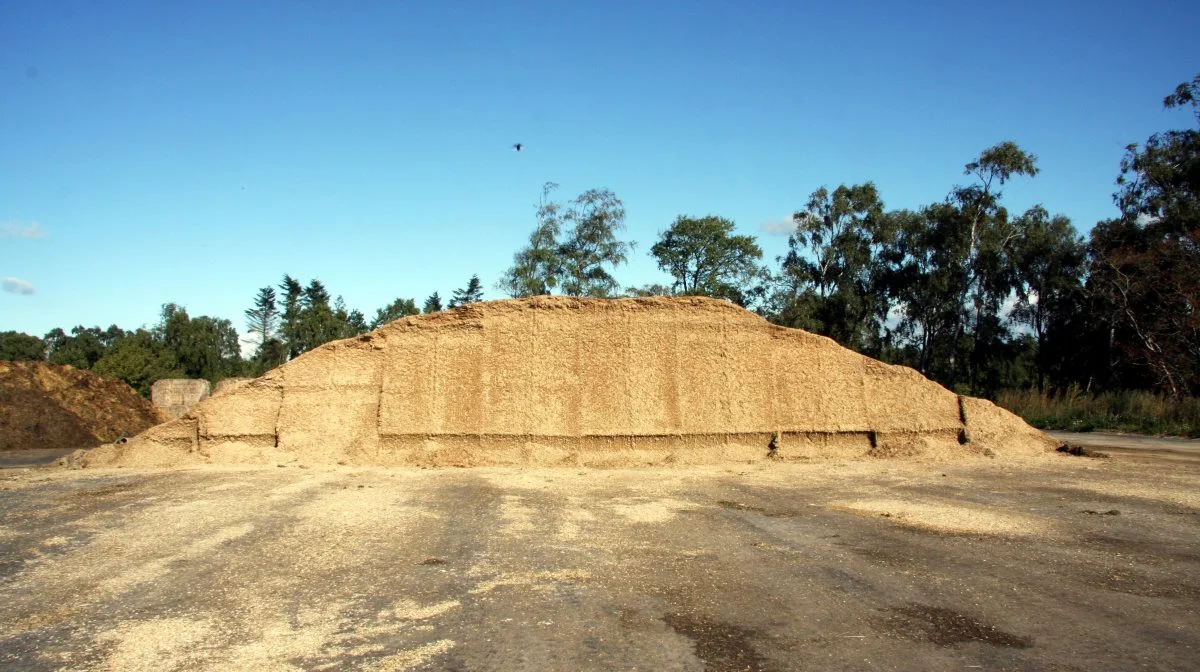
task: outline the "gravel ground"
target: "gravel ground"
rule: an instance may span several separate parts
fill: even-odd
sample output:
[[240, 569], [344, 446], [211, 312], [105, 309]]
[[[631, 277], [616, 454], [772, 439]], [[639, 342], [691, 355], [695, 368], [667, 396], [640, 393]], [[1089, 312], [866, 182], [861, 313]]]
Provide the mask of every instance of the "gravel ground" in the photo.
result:
[[204, 469], [169, 471], [8, 469], [0, 477], [0, 669], [25, 670], [1053, 670], [1195, 669], [1200, 644], [1200, 460], [1114, 457], [1104, 459], [1055, 455], [1029, 462], [824, 462], [665, 469]]

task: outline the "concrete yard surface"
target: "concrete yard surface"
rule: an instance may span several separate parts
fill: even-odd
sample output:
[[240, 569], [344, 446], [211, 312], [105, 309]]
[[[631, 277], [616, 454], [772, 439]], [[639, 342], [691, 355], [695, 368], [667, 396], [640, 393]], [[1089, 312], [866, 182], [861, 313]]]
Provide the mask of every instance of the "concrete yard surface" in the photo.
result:
[[1099, 459], [1056, 455], [1017, 462], [981, 458], [947, 462], [873, 460], [646, 469], [205, 468], [188, 470], [5, 470], [0, 480], [0, 669], [9, 670], [1140, 670], [1194, 670], [1200, 649], [1200, 461]]
[[1155, 458], [1175, 460], [1200, 460], [1200, 439], [1194, 439], [1178, 437], [1166, 437], [1096, 432], [1079, 433], [1060, 431], [1050, 431], [1046, 434], [1058, 440], [1101, 450], [1101, 451], [1131, 457], [1138, 455], [1151, 459]]

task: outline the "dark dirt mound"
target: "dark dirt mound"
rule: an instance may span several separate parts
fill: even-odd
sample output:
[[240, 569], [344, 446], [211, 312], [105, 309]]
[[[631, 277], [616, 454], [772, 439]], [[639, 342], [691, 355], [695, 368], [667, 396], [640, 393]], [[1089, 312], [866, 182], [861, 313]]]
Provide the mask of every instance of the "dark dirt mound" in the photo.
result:
[[1080, 456], [1096, 458], [1108, 458], [1108, 454], [1080, 445], [1074, 444], [1067, 442], [1056, 448], [1056, 452], [1064, 453], [1075, 456]]
[[0, 361], [0, 450], [87, 448], [111, 442], [123, 436], [132, 436], [166, 420], [151, 404], [123, 382], [105, 379], [90, 372], [44, 362]]

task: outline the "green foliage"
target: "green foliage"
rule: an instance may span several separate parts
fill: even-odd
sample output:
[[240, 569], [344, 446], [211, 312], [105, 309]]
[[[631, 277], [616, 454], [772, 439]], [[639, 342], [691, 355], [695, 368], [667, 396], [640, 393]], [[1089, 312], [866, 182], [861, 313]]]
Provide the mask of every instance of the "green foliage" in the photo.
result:
[[652, 283], [639, 287], [628, 287], [625, 291], [626, 295], [632, 297], [643, 297], [670, 296], [675, 294], [674, 290], [670, 287], [657, 283]]
[[954, 209], [943, 203], [914, 211], [900, 211], [889, 214], [897, 233], [895, 252], [887, 261], [888, 265], [880, 277], [886, 278], [886, 286], [880, 289], [903, 309], [893, 331], [893, 352], [904, 356], [893, 360], [909, 365], [928, 375], [932, 373], [933, 363], [940, 360], [939, 353], [948, 349], [949, 335], [957, 319], [956, 286], [962, 274], [953, 262], [952, 250], [946, 241], [948, 227], [938, 225], [954, 214]]
[[161, 321], [156, 331], [160, 341], [173, 356], [178, 369], [185, 377], [206, 379], [212, 382], [240, 374], [242, 369], [240, 350], [236, 331], [229, 320], [204, 316], [191, 318], [183, 308], [174, 304], [163, 305]]
[[167, 377], [183, 377], [204, 378], [214, 382], [229, 376], [241, 375], [245, 371], [240, 355], [236, 331], [229, 320], [206, 317], [190, 318], [183, 308], [175, 304], [165, 304], [163, 308], [160, 322], [153, 331], [125, 332], [115, 325], [107, 329], [74, 327], [69, 335], [57, 328], [48, 333], [45, 339], [50, 361], [90, 369], [99, 375], [123, 380], [147, 397], [154, 381]]
[[303, 309], [301, 302], [305, 291], [299, 281], [289, 275], [285, 274], [281, 283], [280, 288], [283, 299], [283, 308], [281, 319], [280, 333], [283, 341], [288, 351], [287, 359], [295, 358], [302, 353], [301, 316]]
[[[1001, 188], [1013, 177], [1037, 174], [1036, 158], [1010, 141], [986, 149], [964, 169], [975, 180], [954, 188], [946, 199], [920, 209], [887, 212], [873, 183], [817, 189], [793, 219], [795, 225], [767, 317], [778, 323], [808, 329], [831, 337], [845, 346], [888, 361], [907, 364], [959, 391], [990, 395], [1006, 387], [1044, 379], [1047, 369], [1062, 375], [1066, 369], [1044, 361], [1039, 352], [1077, 315], [1083, 260], [1081, 243], [1066, 217], [1052, 217], [1039, 205], [1013, 221], [1001, 202]], [[1012, 323], [1032, 329], [1033, 335], [1011, 333]]]
[[608, 269], [626, 263], [628, 254], [634, 248], [632, 243], [618, 240], [616, 234], [624, 229], [625, 211], [623, 203], [608, 189], [594, 190], [583, 192], [572, 202], [566, 217], [574, 225], [559, 250], [563, 270], [562, 289], [564, 294], [575, 296], [610, 297], [620, 286]]
[[[1152, 220], [1157, 233], [1174, 236], [1194, 234], [1200, 223], [1200, 129], [1183, 129], [1152, 135], [1141, 149], [1135, 144], [1129, 145], [1121, 163], [1121, 174], [1116, 181], [1120, 188], [1114, 199], [1126, 220]], [[1200, 126], [1200, 74], [1191, 81], [1180, 84], [1173, 93], [1164, 99], [1164, 106], [1170, 108], [1191, 105]]]
[[514, 263], [497, 284], [497, 288], [512, 297], [519, 298], [550, 294], [559, 284], [564, 271], [560, 245], [558, 240], [562, 226], [562, 206], [549, 198], [557, 185], [548, 181], [543, 187], [543, 193], [536, 212], [537, 224], [527, 246], [514, 254]]
[[99, 328], [88, 329], [80, 325], [73, 328], [69, 336], [65, 334], [61, 328], [57, 328], [46, 334], [44, 339], [48, 347], [48, 358], [50, 362], [57, 364], [68, 365], [78, 369], [89, 369], [101, 358], [104, 349], [99, 337]]
[[1146, 391], [1126, 390], [1094, 394], [1083, 393], [1075, 386], [1057, 393], [1040, 393], [1035, 390], [1007, 391], [998, 396], [997, 403], [1040, 429], [1076, 431], [1114, 431], [1200, 437], [1200, 398], [1194, 396], [1178, 398]]
[[660, 238], [651, 249], [651, 255], [656, 258], [659, 268], [669, 273], [673, 279], [672, 293], [686, 295], [699, 295], [727, 299], [745, 307], [754, 295], [755, 283], [761, 280], [762, 272], [758, 265], [763, 253], [752, 236], [733, 235], [734, 222], [721, 217], [711, 216], [692, 218], [680, 215], [670, 228], [660, 234]]
[[[306, 287], [286, 273], [280, 286], [283, 297], [278, 331], [270, 331], [268, 341], [277, 339], [282, 343], [284, 356], [279, 357], [279, 346], [272, 345], [266, 355], [255, 354], [256, 369], [264, 371], [333, 340], [357, 336], [372, 328], [361, 311], [347, 308], [341, 295], [331, 302], [330, 293], [320, 280], [312, 279]], [[256, 300], [255, 308], [247, 312], [247, 317], [255, 317], [261, 312], [265, 294], [271, 288], [263, 288]], [[394, 308], [389, 307], [378, 312], [376, 320], [385, 312]], [[255, 329], [261, 339], [262, 329]]]
[[280, 316], [276, 303], [276, 294], [272, 287], [268, 286], [260, 289], [252, 307], [245, 311], [248, 332], [252, 335], [252, 341], [258, 344], [259, 348], [275, 337], [279, 327]]
[[[1175, 397], [1200, 394], [1200, 131], [1189, 129], [1152, 135], [1142, 148], [1131, 144], [1121, 164], [1118, 192], [1113, 196], [1122, 213], [1120, 219], [1099, 223], [1091, 232], [1088, 288], [1096, 314], [1108, 323], [1110, 364], [1119, 372], [1121, 359], [1148, 375], [1156, 388]], [[1190, 83], [1181, 84], [1164, 102], [1169, 107], [1191, 103], [1200, 122], [1200, 75]]]
[[321, 281], [314, 279], [303, 290], [301, 298], [301, 305], [306, 310], [313, 310], [322, 307], [329, 307], [331, 298], [329, 293]]
[[[612, 297], [620, 287], [609, 270], [626, 262], [634, 243], [619, 240], [616, 234], [624, 229], [625, 211], [622, 203], [610, 189], [587, 190], [565, 207], [548, 199], [556, 184], [546, 183], [537, 212], [537, 225], [527, 246], [514, 254], [514, 263], [497, 284], [497, 288], [516, 298], [552, 293], [556, 289], [569, 296]], [[559, 239], [564, 223], [572, 225], [563, 238]]]
[[0, 332], [0, 360], [40, 360], [45, 357], [46, 345], [41, 339], [34, 336], [14, 331]]
[[348, 336], [353, 328], [366, 327], [360, 313], [353, 326], [349, 324], [349, 314], [339, 300], [337, 305], [331, 305], [329, 292], [319, 280], [314, 279], [301, 291], [296, 312], [294, 342], [288, 347], [298, 354], [302, 354], [328, 342]]
[[942, 220], [950, 229], [945, 241], [954, 245], [954, 262], [961, 267], [962, 279], [957, 284], [947, 373], [949, 386], [953, 388], [958, 377], [958, 346], [973, 317], [976, 325], [996, 318], [1004, 300], [1012, 289], [1006, 274], [1010, 268], [1007, 257], [1009, 245], [1017, 235], [1009, 223], [1007, 212], [1000, 204], [1001, 189], [1012, 176], [1037, 176], [1036, 157], [1023, 151], [1014, 142], [1006, 141], [982, 151], [979, 157], [965, 166], [963, 174], [975, 177], [975, 183], [953, 189], [946, 204], [959, 210]]
[[279, 338], [272, 338], [259, 346], [252, 359], [248, 362], [247, 373], [254, 377], [260, 376], [286, 362], [288, 353], [286, 345]]
[[1011, 319], [1030, 328], [1035, 336], [1037, 346], [1036, 369], [1037, 389], [1044, 390], [1046, 372], [1054, 366], [1046, 355], [1050, 352], [1047, 341], [1051, 334], [1062, 333], [1053, 327], [1071, 320], [1077, 308], [1087, 250], [1068, 218], [1061, 215], [1051, 218], [1045, 208], [1036, 206], [1026, 211], [1016, 222], [1017, 235], [1014, 239], [1011, 258], [1014, 284], [1017, 300]]
[[1192, 81], [1179, 84], [1173, 93], [1166, 96], [1163, 102], [1164, 108], [1182, 107], [1186, 105], [1191, 105], [1199, 123], [1200, 121], [1200, 74], [1197, 74]]
[[1178, 237], [1160, 233], [1163, 226], [1179, 226], [1179, 222], [1140, 222], [1121, 219], [1098, 224], [1092, 231], [1090, 248], [1091, 260], [1088, 283], [1096, 316], [1108, 322], [1110, 357], [1128, 362], [1149, 376], [1154, 387], [1176, 397], [1200, 393], [1200, 238], [1195, 230]]
[[130, 385], [144, 397], [149, 398], [152, 384], [159, 379], [182, 377], [186, 375], [180, 366], [174, 353], [154, 334], [143, 329], [139, 329], [113, 345], [95, 365], [92, 370], [98, 375], [121, 380]]
[[992, 187], [1000, 187], [1015, 175], [1036, 176], [1039, 171], [1036, 165], [1036, 156], [1026, 153], [1015, 142], [1005, 141], [984, 150], [977, 159], [965, 165], [964, 175], [974, 175], [980, 181], [976, 189], [981, 197], [991, 192], [998, 198], [998, 193], [992, 192]]
[[371, 328], [374, 329], [399, 319], [407, 316], [420, 314], [420, 311], [413, 299], [404, 299], [398, 298], [384, 308], [378, 310], [375, 318], [371, 324]]
[[314, 278], [303, 290], [299, 303], [300, 308], [297, 320], [297, 343], [293, 345], [301, 354], [328, 342], [342, 337], [345, 329], [345, 321], [339, 319], [330, 303], [330, 295], [322, 283]]
[[362, 312], [355, 309], [348, 310], [345, 305], [343, 298], [338, 296], [334, 304], [334, 317], [340, 322], [341, 328], [341, 332], [338, 338], [347, 338], [359, 335], [367, 332], [372, 328], [366, 321], [365, 317]]
[[831, 193], [823, 186], [812, 193], [804, 209], [793, 216], [795, 230], [788, 240], [789, 252], [781, 261], [781, 286], [775, 299], [781, 323], [810, 329], [831, 337], [847, 347], [862, 350], [877, 348], [878, 335], [889, 310], [888, 293], [881, 283], [885, 276], [883, 249], [894, 242], [895, 234], [892, 219], [884, 215], [882, 202], [874, 184], [869, 182], [861, 185], [839, 186]]
[[466, 287], [454, 291], [449, 307], [454, 308], [483, 300], [482, 285], [477, 275], [472, 275]]
[[267, 286], [260, 289], [252, 307], [246, 310], [247, 326], [253, 342], [258, 343], [255, 352], [248, 364], [248, 371], [252, 376], [257, 376], [287, 361], [288, 352], [286, 346], [280, 338], [280, 321], [281, 317], [276, 301], [276, 294], [273, 287]]
[[104, 354], [107, 349], [126, 336], [126, 332], [114, 325], [103, 331], [98, 327], [85, 328], [81, 325], [73, 328], [69, 336], [60, 328], [56, 328], [47, 334], [43, 339], [47, 347], [49, 361], [58, 364], [69, 365], [78, 369], [91, 369]]
[[436, 291], [426, 299], [423, 306], [423, 313], [428, 314], [439, 312], [444, 309], [439, 295]]

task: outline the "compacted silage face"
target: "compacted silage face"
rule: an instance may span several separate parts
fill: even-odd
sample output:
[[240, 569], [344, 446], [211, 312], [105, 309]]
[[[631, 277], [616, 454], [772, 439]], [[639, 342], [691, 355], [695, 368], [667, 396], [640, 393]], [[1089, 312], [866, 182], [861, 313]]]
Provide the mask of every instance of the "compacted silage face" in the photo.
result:
[[[139, 437], [126, 448], [95, 456], [95, 463], [131, 461], [154, 454], [153, 462], [422, 464], [426, 465], [547, 464], [623, 465], [765, 459], [773, 435], [781, 436], [775, 458], [884, 456], [975, 453], [1006, 448], [1041, 450], [1048, 444], [1015, 417], [987, 416], [994, 427], [977, 433], [987, 441], [961, 442], [970, 435], [958, 397], [908, 368], [884, 365], [807, 332], [777, 327], [729, 303], [703, 298], [597, 300], [543, 297], [482, 303], [439, 314], [406, 318], [361, 337], [328, 344], [228, 393], [207, 400], [183, 418]], [[145, 443], [160, 446], [143, 453]]]

